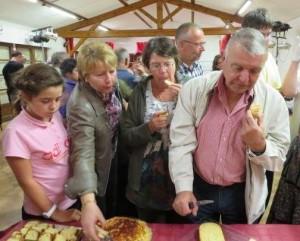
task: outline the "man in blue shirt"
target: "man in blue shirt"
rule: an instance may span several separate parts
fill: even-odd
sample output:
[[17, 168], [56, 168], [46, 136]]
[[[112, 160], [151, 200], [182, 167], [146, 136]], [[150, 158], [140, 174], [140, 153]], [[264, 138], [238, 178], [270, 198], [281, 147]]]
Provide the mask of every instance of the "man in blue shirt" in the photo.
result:
[[132, 90], [136, 85], [137, 83], [135, 80], [135, 76], [133, 72], [128, 68], [129, 64], [129, 55], [127, 50], [123, 48], [120, 48], [115, 51], [118, 61], [117, 72], [117, 77], [119, 80], [123, 80]]
[[192, 78], [203, 75], [203, 70], [199, 60], [203, 51], [205, 51], [204, 45], [205, 43], [205, 36], [203, 31], [197, 24], [191, 23], [185, 23], [178, 27], [176, 31], [175, 40], [179, 58], [179, 66], [176, 74], [179, 81], [183, 84]]
[[63, 61], [60, 66], [60, 70], [62, 75], [64, 79], [64, 92], [63, 97], [61, 102], [61, 106], [59, 110], [64, 119], [66, 118], [66, 106], [69, 98], [78, 80], [78, 72], [76, 67], [77, 63], [75, 59], [71, 58], [68, 58]]

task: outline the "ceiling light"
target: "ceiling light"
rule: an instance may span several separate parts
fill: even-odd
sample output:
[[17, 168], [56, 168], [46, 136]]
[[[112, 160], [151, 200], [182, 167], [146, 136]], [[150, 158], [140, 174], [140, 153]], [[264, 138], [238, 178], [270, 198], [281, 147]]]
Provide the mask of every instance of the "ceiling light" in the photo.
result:
[[100, 26], [100, 25], [96, 28], [102, 31], [109, 31], [106, 27], [102, 26]]
[[244, 3], [238, 11], [238, 15], [241, 16], [249, 7], [252, 3], [252, 0], [248, 0], [244, 2]]
[[38, 3], [38, 0], [25, 0], [32, 3]]
[[51, 10], [63, 16], [69, 17], [75, 19], [77, 19], [77, 16], [74, 15], [61, 9], [57, 8], [53, 6], [48, 6]]

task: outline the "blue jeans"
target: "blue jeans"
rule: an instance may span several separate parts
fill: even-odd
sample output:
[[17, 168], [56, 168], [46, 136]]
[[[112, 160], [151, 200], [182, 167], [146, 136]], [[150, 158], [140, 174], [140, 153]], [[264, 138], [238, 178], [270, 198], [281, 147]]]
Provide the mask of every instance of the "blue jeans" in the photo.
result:
[[195, 173], [194, 182], [194, 194], [197, 200], [214, 200], [214, 203], [200, 206], [196, 217], [191, 215], [189, 218], [192, 223], [215, 222], [221, 222], [224, 224], [247, 223], [246, 213], [245, 208], [245, 183], [238, 183], [228, 186], [212, 185], [206, 182]]

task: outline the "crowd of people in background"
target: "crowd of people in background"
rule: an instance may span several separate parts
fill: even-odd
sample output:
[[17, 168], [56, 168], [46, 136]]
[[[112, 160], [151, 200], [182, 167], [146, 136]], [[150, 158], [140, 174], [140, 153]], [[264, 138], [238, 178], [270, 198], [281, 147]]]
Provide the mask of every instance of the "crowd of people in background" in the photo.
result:
[[[298, 188], [300, 141], [299, 133], [300, 113], [300, 90], [298, 69], [300, 61], [300, 42], [295, 47], [294, 56], [287, 72], [282, 81], [275, 61], [268, 49], [273, 23], [266, 9], [257, 9], [250, 12], [244, 17], [241, 29], [232, 34], [225, 50], [215, 56], [211, 71], [204, 73], [201, 63], [201, 55], [205, 49], [206, 38], [202, 29], [195, 23], [185, 23], [178, 27], [173, 40], [167, 37], [156, 37], [149, 40], [143, 52], [135, 55], [132, 63], [126, 48], [113, 49], [100, 41], [88, 41], [80, 49], [76, 59], [70, 57], [64, 52], [53, 53], [50, 64], [31, 64], [24, 68], [25, 58], [20, 51], [13, 52], [10, 60], [3, 69], [9, 101], [16, 106], [17, 113], [5, 129], [3, 137], [3, 152], [25, 195], [22, 210], [22, 219], [38, 218], [64, 222], [80, 220], [85, 234], [90, 240], [98, 241], [95, 225], [104, 223], [105, 219], [118, 215], [137, 217], [148, 222], [175, 223], [200, 223], [210, 221], [226, 223], [258, 223], [263, 215], [271, 193], [274, 173], [284, 169], [269, 217], [268, 223], [300, 223], [300, 215], [294, 215], [299, 194]], [[291, 120], [284, 99], [295, 98], [294, 108]], [[209, 204], [199, 207], [199, 200], [212, 200]], [[250, 110], [253, 105], [260, 106], [257, 115]]]

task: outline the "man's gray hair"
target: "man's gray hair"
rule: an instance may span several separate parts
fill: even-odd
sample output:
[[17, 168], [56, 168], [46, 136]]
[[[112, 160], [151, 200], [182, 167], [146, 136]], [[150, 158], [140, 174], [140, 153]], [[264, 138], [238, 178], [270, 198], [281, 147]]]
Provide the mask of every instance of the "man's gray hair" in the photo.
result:
[[237, 43], [244, 47], [248, 52], [252, 54], [256, 54], [260, 55], [267, 54], [267, 44], [265, 39], [261, 32], [255, 29], [251, 28], [243, 28], [233, 34], [228, 43], [225, 52], [225, 56], [227, 56], [228, 52], [232, 47], [233, 49], [236, 43]]
[[186, 37], [186, 34], [190, 31], [188, 30], [195, 28], [193, 29], [198, 29], [202, 31], [203, 31], [200, 26], [196, 24], [191, 22], [186, 22], [188, 23], [184, 23], [181, 25], [176, 29], [175, 40], [177, 41], [182, 39]]
[[129, 59], [129, 55], [128, 51], [124, 48], [120, 48], [116, 50], [115, 49], [115, 53], [117, 57], [118, 63], [122, 63], [120, 62], [127, 60], [125, 59]]

